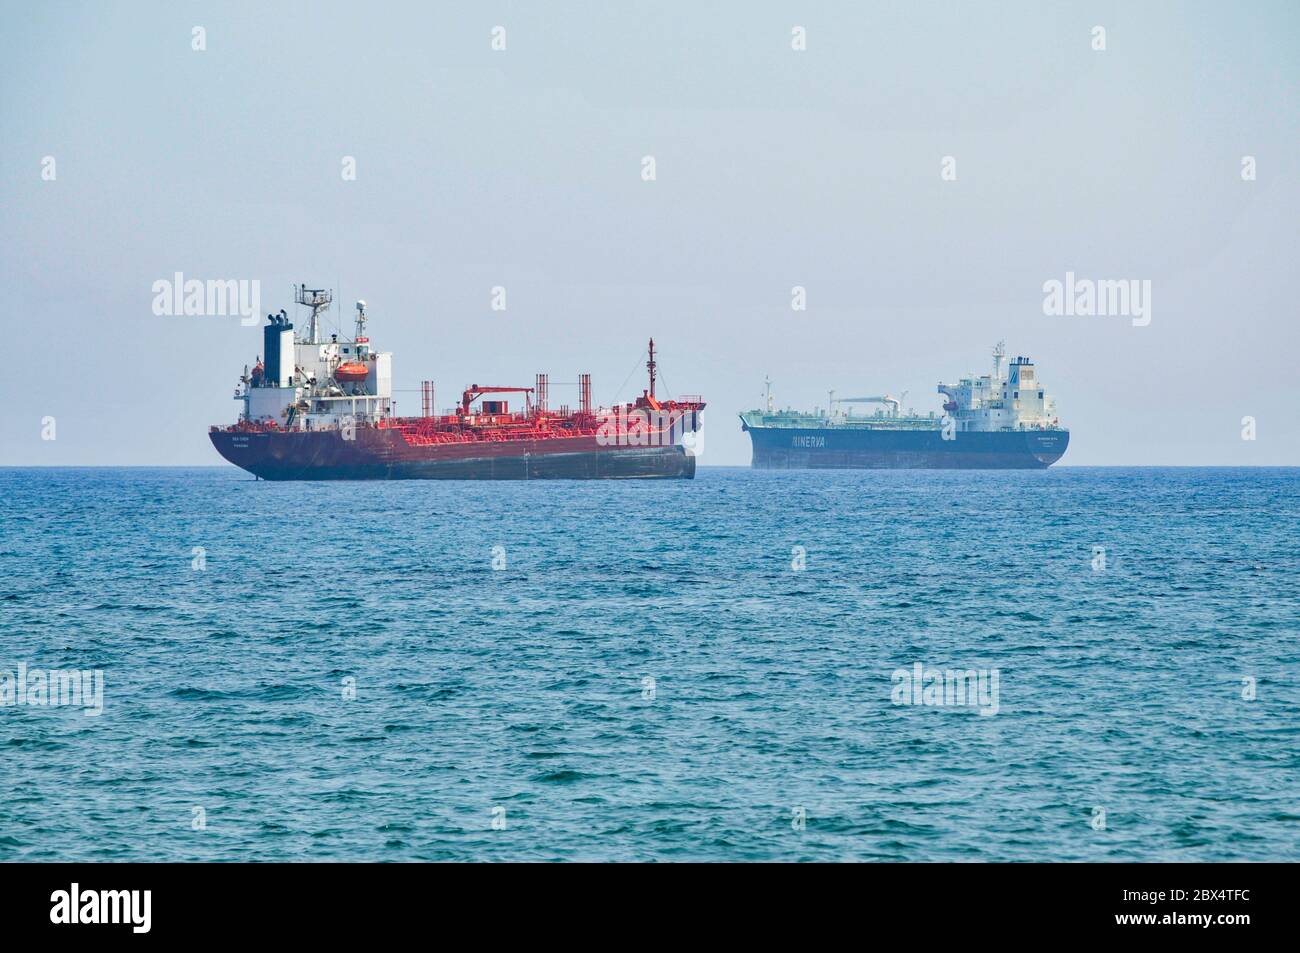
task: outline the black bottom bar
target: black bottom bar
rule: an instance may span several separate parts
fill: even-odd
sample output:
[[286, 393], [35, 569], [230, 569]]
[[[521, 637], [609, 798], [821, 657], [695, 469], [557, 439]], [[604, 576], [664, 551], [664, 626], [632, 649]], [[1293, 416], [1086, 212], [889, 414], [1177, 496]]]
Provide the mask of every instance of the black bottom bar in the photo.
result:
[[[0, 906], [7, 941], [34, 935], [48, 940], [241, 939], [336, 942], [400, 935], [415, 927], [478, 925], [509, 911], [517, 923], [527, 921], [580, 938], [617, 910], [633, 918], [626, 926], [654, 921], [666, 929], [682, 918], [704, 917], [726, 929], [764, 931], [770, 917], [809, 932], [884, 937], [901, 931], [918, 942], [984, 944], [999, 937], [1078, 938], [1138, 936], [1180, 944], [1199, 937], [1225, 946], [1279, 932], [1289, 925], [1290, 866], [1282, 865], [939, 865], [747, 866], [685, 865], [605, 868], [471, 865], [454, 870], [420, 865], [211, 865], [55, 864], [0, 867], [7, 883]], [[117, 919], [119, 923], [70, 923], [74, 887], [79, 919]], [[711, 888], [724, 879], [729, 886], [721, 893]]]

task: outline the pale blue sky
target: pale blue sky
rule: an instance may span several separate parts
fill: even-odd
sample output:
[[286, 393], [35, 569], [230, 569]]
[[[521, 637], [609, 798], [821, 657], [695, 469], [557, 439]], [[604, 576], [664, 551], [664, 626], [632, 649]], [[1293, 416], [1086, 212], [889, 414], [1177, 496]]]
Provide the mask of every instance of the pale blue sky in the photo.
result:
[[[0, 464], [217, 464], [205, 429], [235, 419], [235, 378], [260, 349], [260, 331], [226, 317], [155, 317], [151, 283], [172, 276], [260, 279], [263, 311], [291, 308], [291, 283], [305, 279], [369, 301], [373, 341], [393, 354], [398, 388], [434, 378], [444, 407], [466, 383], [529, 383], [539, 369], [564, 382], [590, 370], [598, 403], [630, 398], [641, 385], [640, 352], [653, 332], [669, 389], [706, 396], [705, 464], [747, 464], [750, 449], [734, 415], [758, 404], [766, 373], [781, 405], [824, 405], [827, 391], [903, 392], [919, 410], [939, 409], [936, 382], [986, 370], [993, 341], [1035, 358], [1073, 438], [1064, 464], [1300, 464], [1300, 421], [1295, 411], [1297, 214], [1300, 209], [1300, 7], [1293, 3], [646, 3], [642, 4], [6, 3], [0, 45], [0, 274], [12, 409], [0, 417]], [[1152, 324], [1136, 329], [1124, 318], [1044, 317], [1042, 283], [1065, 274], [1153, 281]], [[791, 286], [808, 288], [808, 311], [790, 310]], [[492, 286], [507, 287], [508, 311], [489, 309]], [[1258, 441], [1240, 440], [1242, 416], [1258, 418]], [[956, 156], [958, 181], [940, 181], [942, 156]], [[1241, 156], [1256, 156], [1258, 180], [1241, 181]], [[641, 156], [656, 157], [658, 181], [641, 181]], [[790, 50], [792, 26], [807, 28], [808, 50]], [[42, 442], [40, 419], [55, 416], [58, 440]], [[357, 157], [357, 181], [341, 179], [342, 156]], [[192, 26], [206, 28], [207, 51], [191, 50]], [[507, 27], [507, 50], [489, 48], [496, 24]], [[1106, 27], [1107, 51], [1091, 49], [1093, 25]], [[45, 155], [56, 157], [57, 180], [40, 178]], [[418, 412], [418, 393], [401, 394], [401, 409]]]

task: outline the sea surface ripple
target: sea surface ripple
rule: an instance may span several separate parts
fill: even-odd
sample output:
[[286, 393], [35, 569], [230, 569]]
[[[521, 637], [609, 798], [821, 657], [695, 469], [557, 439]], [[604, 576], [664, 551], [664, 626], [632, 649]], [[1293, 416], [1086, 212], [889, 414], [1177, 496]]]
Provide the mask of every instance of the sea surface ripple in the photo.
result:
[[[103, 669], [103, 715], [72, 707], [0, 706], [0, 860], [490, 860], [1061, 861], [1300, 860], [1300, 470], [1055, 468], [1044, 472], [770, 472], [704, 467], [695, 482], [263, 483], [233, 469], [0, 469], [0, 669]], [[999, 670], [998, 712], [894, 703], [892, 672], [925, 667]]]

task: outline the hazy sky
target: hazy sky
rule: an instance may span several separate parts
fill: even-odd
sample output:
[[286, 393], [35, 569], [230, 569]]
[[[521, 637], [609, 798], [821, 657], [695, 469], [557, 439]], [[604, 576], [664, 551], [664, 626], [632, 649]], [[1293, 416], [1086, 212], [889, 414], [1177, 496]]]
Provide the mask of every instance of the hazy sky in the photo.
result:
[[[827, 390], [908, 394], [917, 410], [939, 410], [936, 382], [986, 370], [994, 341], [1034, 358], [1072, 436], [1067, 464], [1300, 464], [1296, 374], [1300, 129], [1300, 4], [1278, 3], [345, 3], [6, 3], [0, 46], [0, 265], [9, 409], [0, 419], [0, 464], [218, 464], [205, 430], [236, 419], [235, 379], [261, 349], [261, 332], [232, 317], [155, 316], [152, 282], [171, 277], [259, 279], [263, 311], [289, 309], [297, 280], [336, 288], [346, 318], [356, 297], [368, 300], [372, 341], [393, 355], [400, 410], [419, 412], [418, 381], [433, 378], [443, 407], [468, 383], [528, 383], [543, 369], [558, 383], [591, 371], [599, 404], [639, 393], [645, 338], [655, 335], [667, 389], [706, 396], [704, 464], [747, 464], [750, 450], [735, 414], [758, 404], [769, 373], [780, 405], [825, 405]], [[1044, 281], [1081, 277], [1151, 281], [1151, 324], [1135, 328], [1128, 317], [1044, 316]], [[491, 311], [491, 288], [507, 288], [507, 311]], [[807, 288], [807, 311], [791, 310], [793, 286]], [[1258, 440], [1240, 439], [1245, 415], [1257, 418]], [[554, 386], [552, 402], [576, 403], [576, 389]], [[1256, 180], [1242, 180], [1242, 156], [1255, 156]], [[941, 179], [942, 157], [955, 157], [956, 181]], [[642, 156], [654, 156], [656, 181], [642, 180]], [[42, 440], [44, 416], [55, 417], [57, 440]], [[356, 157], [356, 180], [342, 178], [343, 156]], [[792, 50], [793, 27], [805, 28], [807, 50]], [[505, 26], [506, 50], [490, 48], [496, 25]], [[193, 50], [193, 27], [205, 28], [206, 50]], [[1105, 51], [1093, 50], [1096, 25], [1105, 27]]]

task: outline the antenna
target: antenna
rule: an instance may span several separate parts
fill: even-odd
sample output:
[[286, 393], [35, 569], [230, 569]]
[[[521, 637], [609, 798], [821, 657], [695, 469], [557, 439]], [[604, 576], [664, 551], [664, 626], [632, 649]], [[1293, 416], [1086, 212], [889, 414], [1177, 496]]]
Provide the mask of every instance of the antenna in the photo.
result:
[[367, 320], [366, 310], [366, 302], [363, 300], [358, 300], [355, 305], [357, 313], [356, 322], [356, 332], [354, 340], [361, 343], [367, 343], [368, 339], [365, 334], [365, 324]]
[[774, 406], [771, 387], [772, 381], [770, 377], [765, 375], [764, 384], [765, 382], [765, 400], [766, 412], [771, 415], [774, 411]]

